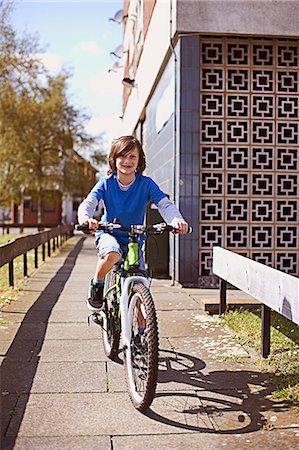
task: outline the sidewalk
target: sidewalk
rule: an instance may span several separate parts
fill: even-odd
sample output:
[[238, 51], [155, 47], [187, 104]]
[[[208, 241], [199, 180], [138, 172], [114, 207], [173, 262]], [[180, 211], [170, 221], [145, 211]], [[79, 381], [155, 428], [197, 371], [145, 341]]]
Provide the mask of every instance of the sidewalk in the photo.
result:
[[218, 299], [218, 291], [175, 288], [166, 280], [153, 280], [152, 289], [158, 311], [160, 338], [160, 370], [157, 394], [148, 414], [141, 414], [134, 409], [127, 394], [123, 366], [106, 358], [102, 346], [100, 329], [93, 322], [88, 328], [85, 298], [89, 280], [93, 273], [96, 257], [92, 238], [78, 235], [69, 240], [59, 256], [49, 259], [28, 282], [18, 301], [14, 302], [0, 314], [4, 322], [0, 328], [2, 446], [3, 450], [104, 450], [171, 449], [197, 449], [212, 450], [227, 447], [231, 449], [299, 449], [299, 424], [294, 409], [286, 409], [283, 404], [267, 397], [270, 392], [269, 376], [258, 371], [251, 355], [233, 340], [229, 331], [218, 324], [217, 320], [204, 311], [205, 300], [213, 296]]

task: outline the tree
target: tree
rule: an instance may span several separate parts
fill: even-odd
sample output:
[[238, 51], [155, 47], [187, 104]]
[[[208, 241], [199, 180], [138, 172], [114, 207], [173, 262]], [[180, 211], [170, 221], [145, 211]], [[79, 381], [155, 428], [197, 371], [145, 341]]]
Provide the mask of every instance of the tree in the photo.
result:
[[[42, 200], [48, 191], [71, 192], [80, 181], [78, 171], [75, 166], [79, 164], [77, 152], [87, 152], [91, 148], [91, 158], [93, 157], [96, 140], [85, 132], [84, 124], [89, 118], [82, 111], [70, 104], [67, 95], [67, 84], [70, 74], [63, 72], [54, 77], [49, 74], [39, 59], [33, 56], [40, 51], [37, 41], [27, 36], [18, 37], [9, 23], [9, 15], [11, 11], [11, 4], [5, 0], [0, 0], [0, 161], [0, 203], [6, 204], [11, 200], [20, 201], [25, 192], [29, 190], [35, 195], [38, 208], [38, 222], [42, 223]], [[103, 152], [97, 152], [98, 163], [105, 158]]]
[[38, 213], [38, 223], [42, 223], [42, 200], [46, 192], [56, 190], [60, 192], [71, 192], [79, 182], [78, 177], [73, 176], [77, 172], [74, 167], [77, 163], [73, 148], [79, 149], [93, 144], [95, 140], [84, 132], [84, 119], [78, 110], [69, 105], [66, 94], [66, 76], [59, 75], [55, 77], [47, 76], [47, 82], [44, 86], [27, 91], [18, 92], [13, 90], [5, 90], [7, 95], [2, 97], [2, 107], [0, 111], [0, 124], [1, 146], [0, 152], [2, 163], [2, 183], [6, 197], [20, 200], [20, 195], [30, 188], [36, 197]]

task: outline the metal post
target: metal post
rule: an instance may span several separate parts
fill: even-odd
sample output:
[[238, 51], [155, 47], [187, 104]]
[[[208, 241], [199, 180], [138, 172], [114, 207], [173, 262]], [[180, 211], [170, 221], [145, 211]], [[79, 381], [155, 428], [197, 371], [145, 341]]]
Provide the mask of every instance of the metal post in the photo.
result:
[[45, 243], [43, 243], [42, 246], [42, 261], [45, 261]]
[[51, 244], [50, 239], [47, 243], [48, 251], [48, 257], [52, 256], [51, 255]]
[[23, 256], [23, 274], [25, 278], [28, 274], [27, 256], [27, 253], [24, 253]]
[[35, 268], [38, 268], [38, 248], [37, 246], [34, 250], [35, 257], [34, 258], [35, 264]]
[[225, 312], [226, 308], [226, 297], [227, 284], [225, 280], [221, 279], [220, 280], [220, 298], [219, 311], [219, 315], [221, 315]]
[[9, 286], [14, 286], [14, 269], [13, 260], [9, 262]]
[[271, 312], [271, 308], [264, 304], [262, 304], [261, 311], [261, 324], [262, 342], [261, 346], [262, 354], [263, 358], [267, 358], [269, 356], [270, 350], [270, 332]]

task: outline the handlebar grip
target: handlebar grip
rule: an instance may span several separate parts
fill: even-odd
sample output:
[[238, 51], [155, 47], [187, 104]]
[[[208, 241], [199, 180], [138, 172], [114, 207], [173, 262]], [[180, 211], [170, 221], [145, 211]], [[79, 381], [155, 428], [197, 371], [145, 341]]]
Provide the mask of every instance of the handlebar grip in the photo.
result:
[[75, 227], [76, 230], [84, 232], [86, 234], [90, 234], [94, 231], [90, 229], [88, 224], [79, 224], [75, 225]]
[[[170, 231], [171, 229], [175, 234], [178, 233], [179, 229], [174, 227], [170, 227]], [[190, 226], [188, 226], [188, 229], [187, 234], [191, 234], [193, 232], [193, 228]]]

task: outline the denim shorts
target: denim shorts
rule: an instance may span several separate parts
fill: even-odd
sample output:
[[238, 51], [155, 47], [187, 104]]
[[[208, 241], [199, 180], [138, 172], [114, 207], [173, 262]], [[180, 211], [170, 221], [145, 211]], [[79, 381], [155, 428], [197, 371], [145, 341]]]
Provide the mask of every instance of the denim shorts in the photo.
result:
[[[108, 253], [113, 252], [119, 253], [120, 257], [120, 261], [125, 258], [128, 251], [128, 244], [123, 244], [118, 242], [115, 237], [107, 233], [103, 233], [96, 237], [96, 247], [98, 250], [98, 258], [104, 258]], [[139, 255], [138, 257], [141, 270], [145, 268], [143, 252], [142, 248], [139, 245]]]

